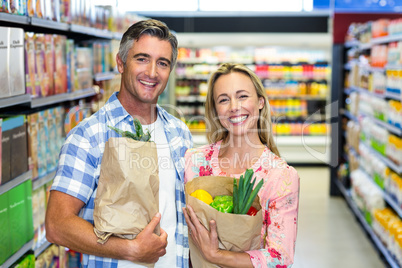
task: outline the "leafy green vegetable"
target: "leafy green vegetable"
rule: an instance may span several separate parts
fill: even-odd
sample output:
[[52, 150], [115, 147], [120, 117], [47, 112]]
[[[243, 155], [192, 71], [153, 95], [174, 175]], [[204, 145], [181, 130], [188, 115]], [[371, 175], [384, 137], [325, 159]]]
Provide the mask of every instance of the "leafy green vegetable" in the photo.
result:
[[133, 133], [129, 131], [123, 131], [117, 128], [110, 126], [108, 126], [109, 128], [113, 130], [119, 134], [123, 137], [130, 138], [137, 141], [142, 141], [146, 142], [150, 141], [151, 135], [149, 131], [148, 131], [145, 133], [144, 134], [142, 126], [139, 120], [135, 118], [134, 121], [135, 131], [137, 132]]
[[251, 179], [254, 173], [252, 169], [247, 169], [244, 175], [244, 178], [242, 174], [237, 185], [236, 179], [234, 179], [233, 190], [233, 197], [234, 203], [233, 205], [234, 209], [233, 214], [246, 214], [250, 208], [259, 191], [263, 184], [263, 179], [258, 183], [254, 189], [254, 186], [256, 181], [256, 177], [251, 182]]

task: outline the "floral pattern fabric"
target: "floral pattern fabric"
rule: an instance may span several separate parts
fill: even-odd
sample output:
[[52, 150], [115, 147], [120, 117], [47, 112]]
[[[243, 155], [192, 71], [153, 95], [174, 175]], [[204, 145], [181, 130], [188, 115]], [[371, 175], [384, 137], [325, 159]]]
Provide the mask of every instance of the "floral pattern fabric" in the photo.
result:
[[[257, 179], [256, 183], [261, 180], [265, 180], [263, 186], [258, 193], [261, 203], [263, 219], [263, 226], [261, 232], [261, 246], [259, 250], [246, 251], [249, 255], [254, 267], [283, 268], [288, 268], [292, 266], [294, 258], [295, 246], [297, 231], [297, 223], [299, 196], [299, 177], [295, 169], [287, 164], [284, 160], [273, 153], [266, 147], [260, 157], [251, 167], [254, 171], [254, 175]], [[226, 176], [239, 178], [242, 174], [228, 174], [220, 169], [219, 161], [218, 157], [221, 143], [221, 142], [187, 150], [185, 155], [186, 165], [184, 179], [185, 183], [196, 177], [209, 176]]]

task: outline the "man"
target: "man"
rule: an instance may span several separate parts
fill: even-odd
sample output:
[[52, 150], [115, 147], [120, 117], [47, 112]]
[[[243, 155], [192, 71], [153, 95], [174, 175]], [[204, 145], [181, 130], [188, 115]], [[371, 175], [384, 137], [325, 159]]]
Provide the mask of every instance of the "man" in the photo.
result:
[[[136, 23], [129, 28], [123, 36], [120, 45], [119, 51], [116, 57], [118, 69], [121, 74], [121, 86], [119, 92], [113, 94], [105, 105], [96, 113], [82, 122], [69, 133], [61, 150], [59, 164], [50, 195], [46, 216], [46, 237], [49, 242], [59, 244], [84, 254], [82, 266], [87, 267], [143, 267], [131, 262], [156, 263], [155, 267], [188, 267], [188, 242], [187, 231], [182, 211], [185, 202], [183, 181], [184, 161], [183, 157], [186, 150], [192, 146], [191, 134], [185, 124], [168, 113], [156, 104], [159, 96], [164, 90], [177, 58], [177, 40], [164, 23], [156, 20], [144, 20]], [[93, 211], [100, 170], [100, 166], [106, 141], [117, 134], [107, 126], [113, 126], [120, 129], [135, 132], [133, 117], [138, 118], [145, 128], [151, 129], [152, 139], [156, 142], [159, 160], [164, 160], [159, 163], [160, 191], [160, 211], [134, 240], [123, 239], [113, 236], [103, 245], [97, 243], [97, 238], [93, 230]], [[160, 237], [152, 232], [160, 221], [162, 231]]]

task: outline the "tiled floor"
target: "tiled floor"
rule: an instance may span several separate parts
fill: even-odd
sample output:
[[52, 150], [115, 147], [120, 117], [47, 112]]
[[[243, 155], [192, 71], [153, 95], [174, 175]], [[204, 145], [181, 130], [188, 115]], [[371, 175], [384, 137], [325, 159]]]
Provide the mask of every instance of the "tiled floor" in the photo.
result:
[[307, 167], [296, 167], [300, 177], [300, 197], [299, 210], [298, 233], [296, 247], [295, 262], [293, 268], [379, 268], [386, 267], [381, 260], [379, 255], [369, 239], [366, 235], [342, 197], [329, 197], [329, 169], [324, 167], [315, 168]]

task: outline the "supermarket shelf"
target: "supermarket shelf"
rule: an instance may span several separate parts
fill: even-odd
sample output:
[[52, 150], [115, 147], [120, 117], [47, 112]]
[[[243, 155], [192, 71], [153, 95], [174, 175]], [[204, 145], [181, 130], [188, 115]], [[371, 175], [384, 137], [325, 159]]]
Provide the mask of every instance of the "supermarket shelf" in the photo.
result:
[[317, 82], [321, 83], [325, 81], [325, 82], [330, 78], [326, 77], [322, 77], [316, 76], [318, 77], [304, 76], [292, 76], [294, 75], [287, 77], [274, 77], [258, 76], [262, 81], [264, 80], [275, 81], [273, 82], [283, 81], [288, 82], [286, 81], [305, 82]]
[[326, 115], [324, 114], [323, 114], [316, 113], [305, 116], [292, 116], [284, 115], [272, 116], [272, 121], [276, 123], [280, 123], [286, 121], [303, 121], [304, 123], [308, 123], [327, 120]]
[[222, 61], [218, 60], [218, 58], [214, 57], [209, 57], [205, 58], [190, 58], [182, 59], [178, 60], [178, 63], [185, 64], [204, 64], [202, 63], [209, 64], [219, 64], [227, 62], [232, 62], [234, 61], [238, 63], [247, 64], [254, 64], [254, 63], [253, 59], [234, 59], [236, 60], [231, 59], [227, 59]]
[[[359, 67], [360, 68], [363, 70], [373, 73], [374, 72], [385, 72], [386, 70], [386, 68], [382, 67], [373, 67], [367, 64], [363, 64], [358, 62], [357, 60], [356, 63]], [[349, 66], [349, 70], [350, 69], [350, 65], [348, 63], [347, 65]]]
[[369, 67], [369, 71], [372, 72], [385, 72], [387, 69], [386, 68], [376, 67]]
[[54, 29], [55, 30], [66, 31], [69, 29], [69, 25], [68, 24], [54, 21], [45, 19], [32, 17], [31, 20], [31, 25], [39, 27]]
[[383, 98], [387, 98], [386, 97], [385, 93], [384, 95], [371, 92], [365, 89], [357, 87], [351, 86], [349, 89], [349, 90], [368, 95], [375, 97], [385, 99]]
[[54, 171], [44, 176], [33, 181], [32, 185], [32, 189], [33, 191], [39, 188], [44, 185], [50, 181], [55, 177], [56, 171]]
[[26, 172], [15, 178], [10, 181], [9, 181], [4, 184], [0, 185], [0, 195], [6, 192], [24, 182], [32, 178], [32, 171], [30, 170]]
[[25, 95], [21, 95], [5, 98], [0, 99], [0, 108], [4, 108], [16, 105], [29, 103], [31, 102], [31, 98], [29, 94], [23, 94]]
[[[309, 81], [313, 81], [320, 82], [328, 80], [328, 78], [310, 77], [286, 77], [288, 78], [282, 77], [275, 78], [271, 77], [263, 77], [259, 76], [260, 80], [280, 81], [304, 81], [302, 82]], [[211, 74], [202, 74], [182, 75], [177, 75], [176, 73], [176, 79], [183, 80], [207, 80], [209, 79]]]
[[399, 216], [401, 219], [402, 217], [402, 210], [401, 206], [398, 205], [395, 200], [391, 198], [391, 196], [375, 183], [369, 174], [367, 174], [364, 170], [360, 169], [363, 173], [366, 176], [367, 180], [371, 181], [374, 186], [380, 191], [382, 195], [384, 200], [390, 205]]
[[361, 88], [352, 86], [343, 90], [345, 91], [343, 92], [350, 94], [350, 92], [358, 92], [363, 94], [367, 94], [375, 97], [384, 99], [387, 98], [396, 100], [401, 101], [402, 99], [402, 94], [387, 92], [384, 94], [378, 94], [370, 92], [368, 90]]
[[[282, 156], [288, 163], [293, 164], [325, 164], [329, 163], [330, 159], [330, 152], [331, 140], [329, 136], [276, 136], [274, 138], [277, 146]], [[193, 132], [193, 137], [194, 147], [197, 147], [208, 144], [208, 142], [206, 138], [205, 131], [198, 130]]]
[[369, 146], [364, 143], [361, 142], [360, 144], [361, 144], [367, 148], [371, 153], [375, 154], [377, 158], [378, 158], [387, 166], [397, 173], [401, 174], [402, 172], [402, 165], [398, 165], [396, 164], [392, 161], [386, 157], [382, 155], [378, 152]]
[[389, 92], [387, 92], [386, 91], [385, 96], [388, 98], [400, 101], [402, 101], [402, 94], [398, 94]]
[[347, 117], [351, 120], [356, 121], [354, 122], [358, 122], [358, 118], [345, 109], [341, 108], [340, 111], [340, 113]]
[[348, 144], [348, 148], [351, 154], [352, 154], [356, 157], [360, 156], [359, 155], [354, 148], [349, 145]]
[[120, 40], [123, 34], [119, 33], [116, 33], [108, 31], [80, 25], [70, 24], [39, 18], [31, 17], [0, 12], [0, 21], [9, 22], [19, 24], [23, 27], [25, 25], [30, 25], [41, 28], [47, 28], [55, 30], [84, 34], [100, 38], [109, 39], [116, 39]]
[[345, 88], [344, 91], [345, 94], [349, 95], [353, 92], [355, 92], [349, 88]]
[[359, 49], [362, 50], [366, 50], [371, 49], [372, 45], [371, 43], [360, 43], [359, 45]]
[[31, 108], [36, 108], [54, 104], [61, 103], [67, 101], [71, 101], [96, 95], [96, 90], [93, 88], [88, 88], [90, 89], [85, 89], [76, 91], [71, 93], [66, 93], [54, 95], [47, 97], [39, 98], [35, 98], [31, 100]]
[[106, 72], [104, 73], [98, 73], [94, 75], [94, 80], [98, 82], [100, 81], [109, 80], [113, 79], [115, 77], [116, 73], [114, 72]]
[[194, 95], [189, 95], [187, 96], [178, 96], [176, 97], [176, 101], [181, 102], [205, 102], [206, 100], [206, 96]]
[[352, 41], [348, 41], [344, 44], [345, 48], [350, 48], [359, 46], [360, 42], [358, 40], [354, 40]]
[[20, 249], [8, 259], [0, 266], [0, 268], [7, 268], [9, 267], [21, 257], [27, 252], [32, 249], [33, 245], [33, 239], [28, 242]]
[[328, 137], [326, 136], [276, 136], [274, 138], [278, 146], [285, 145], [290, 146], [294, 146], [302, 144], [313, 145], [317, 145], [322, 146], [327, 144], [328, 142]]
[[347, 48], [356, 47], [357, 47], [361, 50], [363, 50], [370, 49], [373, 45], [384, 44], [391, 42], [400, 41], [402, 40], [402, 34], [396, 34], [394, 35], [393, 35], [381, 37], [371, 39], [369, 43], [362, 43], [357, 40], [346, 42], [344, 46]]
[[383, 255], [391, 268], [399, 268], [399, 266], [397, 262], [392, 258], [391, 254], [388, 250], [383, 244], [366, 221], [364, 217], [354, 202], [351, 197], [350, 191], [346, 189], [345, 188], [339, 181], [340, 180], [335, 180], [335, 183], [340, 191], [343, 195], [345, 199], [349, 206], [360, 222], [364, 229], [365, 229], [372, 239], [377, 248]]
[[70, 100], [70, 101], [84, 98], [93, 96], [97, 94], [98, 92], [96, 88], [87, 88], [89, 89], [84, 89], [80, 90], [70, 93], [69, 92], [70, 96], [68, 100]]
[[[277, 145], [280, 146], [295, 146], [303, 144], [310, 145], [315, 145], [322, 146], [327, 145], [328, 141], [328, 137], [326, 136], [275, 136], [274, 139]], [[207, 144], [207, 140], [205, 134], [205, 130], [193, 130], [192, 133], [196, 135], [197, 135], [197, 141]]]
[[388, 64], [384, 67], [388, 70], [392, 70], [390, 69], [395, 70], [400, 70], [402, 69], [402, 65], [398, 64]]
[[117, 40], [121, 40], [123, 35], [122, 33], [114, 32], [113, 34], [113, 38]]
[[37, 257], [51, 245], [53, 244], [49, 242], [48, 242], [45, 237], [41, 242], [39, 247], [34, 248], [34, 253], [35, 257]]
[[1, 12], [0, 13], [0, 21], [10, 22], [15, 23], [26, 25], [28, 25], [30, 21], [29, 18], [30, 17], [18, 15]]
[[194, 74], [192, 75], [176, 75], [176, 79], [183, 80], [208, 80], [210, 76], [210, 74]]
[[294, 99], [309, 100], [326, 101], [327, 99], [327, 97], [323, 96], [319, 96], [301, 95], [294, 95], [296, 96], [288, 95], [269, 95], [269, 99]]
[[382, 44], [391, 42], [398, 41], [402, 40], [402, 34], [397, 34], [395, 35], [391, 35], [377, 38], [373, 38], [370, 43], [374, 45], [377, 44]]
[[381, 126], [391, 132], [400, 136], [402, 135], [402, 129], [393, 125], [390, 124], [382, 121], [378, 119], [371, 116], [364, 114], [360, 114], [362, 115], [369, 118], [377, 124]]
[[114, 35], [114, 33], [110, 32], [110, 31], [98, 29], [90, 27], [79, 25], [71, 24], [70, 27], [70, 31], [72, 32], [84, 34], [94, 36], [101, 38], [109, 39], [113, 39]]
[[31, 104], [31, 108], [36, 108], [40, 107], [54, 104], [63, 102], [69, 100], [70, 93], [65, 93], [63, 94], [59, 94], [46, 97], [41, 97], [32, 99]]

